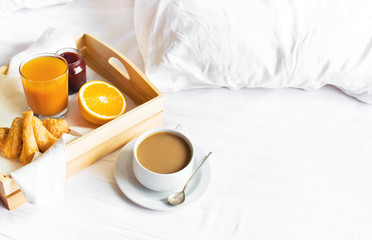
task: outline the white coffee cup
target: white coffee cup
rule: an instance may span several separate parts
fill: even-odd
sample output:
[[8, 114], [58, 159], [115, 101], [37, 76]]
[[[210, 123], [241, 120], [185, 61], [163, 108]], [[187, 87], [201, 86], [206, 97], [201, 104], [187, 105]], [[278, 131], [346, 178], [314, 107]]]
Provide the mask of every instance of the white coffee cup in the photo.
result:
[[[134, 146], [133, 157], [133, 168], [134, 174], [138, 181], [144, 186], [149, 189], [156, 191], [167, 191], [176, 190], [182, 188], [190, 176], [191, 176], [194, 162], [194, 148], [190, 140], [182, 133], [175, 130], [163, 128], [160, 128], [147, 131], [138, 137], [136, 141]], [[162, 132], [166, 132], [174, 134], [182, 138], [188, 145], [190, 149], [191, 155], [190, 160], [186, 166], [177, 172], [164, 174], [154, 172], [144, 167], [139, 160], [137, 155], [137, 151], [139, 146], [147, 137], [151, 136], [156, 133], [160, 133]]]

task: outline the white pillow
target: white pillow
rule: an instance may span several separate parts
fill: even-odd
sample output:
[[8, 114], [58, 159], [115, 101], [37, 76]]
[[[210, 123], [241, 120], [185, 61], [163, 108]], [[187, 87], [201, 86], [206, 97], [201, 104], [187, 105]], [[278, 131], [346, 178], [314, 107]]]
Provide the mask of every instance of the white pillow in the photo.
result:
[[263, 87], [268, 88], [291, 87], [309, 90], [318, 89], [327, 84], [334, 85], [348, 94], [368, 103], [372, 103], [372, 0], [298, 0], [294, 1], [280, 0], [265, 1], [225, 0], [136, 0], [134, 18], [137, 39], [145, 64], [145, 71], [149, 78], [162, 92], [172, 92], [184, 89], [191, 89], [209, 87], [227, 87], [233, 89], [248, 87]]
[[11, 14], [11, 13], [20, 9], [27, 8], [31, 9], [36, 8], [40, 8], [46, 6], [57, 4], [68, 3], [66, 2], [71, 2], [74, 0], [1, 0], [0, 3], [0, 17], [5, 17]]

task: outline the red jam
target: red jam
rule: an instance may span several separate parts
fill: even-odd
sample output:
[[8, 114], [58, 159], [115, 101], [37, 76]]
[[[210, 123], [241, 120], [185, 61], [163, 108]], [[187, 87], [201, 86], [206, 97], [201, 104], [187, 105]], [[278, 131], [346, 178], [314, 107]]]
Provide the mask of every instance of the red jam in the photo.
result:
[[86, 64], [81, 54], [77, 49], [71, 48], [65, 48], [58, 51], [59, 52], [56, 53], [65, 58], [68, 64], [69, 70], [69, 95], [71, 95], [77, 93], [82, 85], [87, 82], [86, 77]]

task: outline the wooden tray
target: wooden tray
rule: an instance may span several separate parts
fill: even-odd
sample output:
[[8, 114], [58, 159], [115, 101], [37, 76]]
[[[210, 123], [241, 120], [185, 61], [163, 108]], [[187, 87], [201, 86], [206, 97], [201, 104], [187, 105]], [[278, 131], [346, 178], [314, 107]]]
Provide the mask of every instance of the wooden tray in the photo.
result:
[[[161, 125], [163, 117], [164, 101], [161, 93], [134, 64], [130, 62], [127, 58], [107, 44], [88, 34], [84, 33], [75, 39], [77, 47], [82, 53], [87, 65], [93, 70], [116, 86], [128, 96], [136, 103], [136, 107], [123, 114], [123, 115], [99, 127], [71, 142], [66, 145], [67, 161], [66, 178], [80, 171], [110, 153], [122, 147], [128, 142], [142, 133], [147, 130]], [[13, 179], [0, 173], [0, 197], [10, 211], [26, 202], [21, 191]], [[114, 63], [114, 58], [118, 59], [124, 66], [127, 71], [127, 73]], [[2, 66], [0, 69], [0, 74], [6, 74], [9, 66]]]

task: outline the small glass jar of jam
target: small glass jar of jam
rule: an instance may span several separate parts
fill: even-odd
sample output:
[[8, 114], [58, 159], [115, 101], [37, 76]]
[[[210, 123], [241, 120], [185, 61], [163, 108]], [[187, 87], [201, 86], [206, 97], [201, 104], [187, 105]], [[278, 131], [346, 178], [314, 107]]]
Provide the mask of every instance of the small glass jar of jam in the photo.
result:
[[64, 48], [59, 50], [55, 53], [66, 59], [67, 63], [68, 63], [69, 81], [68, 80], [69, 95], [72, 95], [77, 93], [82, 85], [87, 82], [86, 77], [86, 64], [83, 57], [79, 50], [78, 50], [74, 48]]

